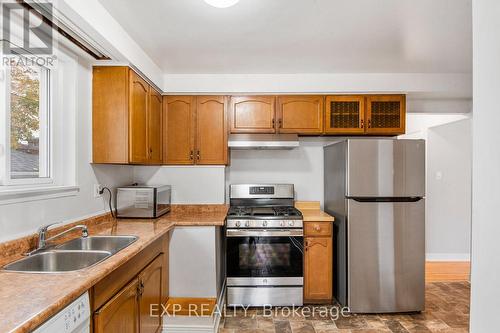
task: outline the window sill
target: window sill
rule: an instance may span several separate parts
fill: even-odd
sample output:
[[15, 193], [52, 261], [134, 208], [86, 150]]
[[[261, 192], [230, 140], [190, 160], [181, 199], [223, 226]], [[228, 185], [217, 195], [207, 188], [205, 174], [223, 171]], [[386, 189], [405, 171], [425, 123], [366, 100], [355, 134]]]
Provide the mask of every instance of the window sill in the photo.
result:
[[80, 190], [79, 186], [33, 186], [28, 188], [24, 187], [14, 187], [10, 188], [6, 186], [0, 186], [0, 205], [4, 205], [25, 202], [49, 199], [62, 197], [75, 196]]

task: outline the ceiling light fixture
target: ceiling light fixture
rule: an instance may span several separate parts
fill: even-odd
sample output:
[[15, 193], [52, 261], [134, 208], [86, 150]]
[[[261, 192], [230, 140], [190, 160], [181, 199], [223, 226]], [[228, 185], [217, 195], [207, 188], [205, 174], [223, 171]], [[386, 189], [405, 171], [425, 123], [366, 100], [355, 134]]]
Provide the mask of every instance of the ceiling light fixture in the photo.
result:
[[232, 6], [239, 2], [239, 0], [203, 0], [207, 3], [212, 6], [219, 8], [227, 8]]

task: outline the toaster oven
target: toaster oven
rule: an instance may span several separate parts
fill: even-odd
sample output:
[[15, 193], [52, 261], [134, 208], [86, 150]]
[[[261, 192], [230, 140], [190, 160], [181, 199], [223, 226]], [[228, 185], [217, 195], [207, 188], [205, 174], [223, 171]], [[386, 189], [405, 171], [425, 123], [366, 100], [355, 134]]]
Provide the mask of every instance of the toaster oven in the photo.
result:
[[169, 212], [171, 203], [171, 185], [165, 185], [158, 186], [150, 185], [131, 185], [117, 188], [117, 201], [116, 205], [118, 218], [157, 218]]

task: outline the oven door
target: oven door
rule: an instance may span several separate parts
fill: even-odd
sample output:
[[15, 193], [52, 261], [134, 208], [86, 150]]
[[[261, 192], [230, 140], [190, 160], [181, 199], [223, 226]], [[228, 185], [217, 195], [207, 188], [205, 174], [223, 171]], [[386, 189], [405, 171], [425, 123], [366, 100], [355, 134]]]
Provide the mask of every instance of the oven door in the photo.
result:
[[250, 286], [267, 285], [292, 286], [303, 285], [303, 229], [291, 230], [233, 230], [229, 229], [226, 233], [227, 239], [227, 256], [226, 260], [227, 268], [227, 282], [228, 286]]

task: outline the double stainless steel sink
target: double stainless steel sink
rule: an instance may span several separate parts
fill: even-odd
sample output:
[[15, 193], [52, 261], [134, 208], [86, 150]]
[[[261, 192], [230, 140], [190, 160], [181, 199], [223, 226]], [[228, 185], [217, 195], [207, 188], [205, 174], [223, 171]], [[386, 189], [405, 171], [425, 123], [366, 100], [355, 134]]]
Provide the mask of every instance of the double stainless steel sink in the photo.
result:
[[114, 254], [128, 246], [137, 240], [137, 236], [89, 236], [74, 239], [62, 244], [36, 253], [4, 266], [4, 270], [8, 271], [42, 273], [50, 273], [74, 271], [90, 267], [108, 258]]

